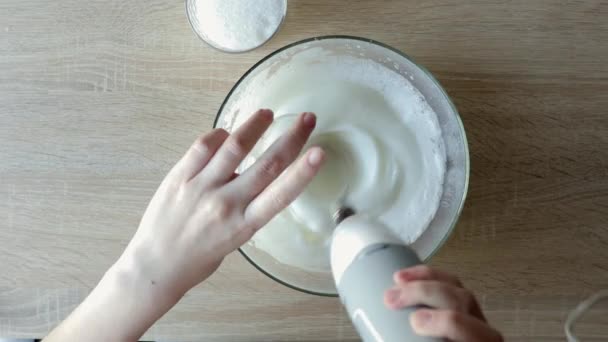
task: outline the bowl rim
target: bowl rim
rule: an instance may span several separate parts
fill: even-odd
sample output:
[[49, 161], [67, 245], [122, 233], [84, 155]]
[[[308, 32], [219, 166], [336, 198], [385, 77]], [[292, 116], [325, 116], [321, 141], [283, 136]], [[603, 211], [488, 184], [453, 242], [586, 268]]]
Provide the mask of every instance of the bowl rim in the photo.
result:
[[[221, 114], [225, 106], [233, 94], [242, 82], [259, 66], [277, 54], [293, 47], [313, 41], [336, 39], [349, 40], [364, 42], [379, 46], [398, 54], [418, 67], [433, 81], [443, 96], [447, 101], [453, 112], [460, 129], [464, 147], [465, 165], [463, 194], [459, 202], [459, 206], [447, 232], [442, 238], [437, 245], [424, 261], [428, 260], [434, 256], [447, 241], [452, 234], [459, 219], [465, 204], [469, 186], [470, 170], [470, 157], [467, 136], [459, 112], [444, 88], [428, 69], [403, 52], [391, 46], [373, 39], [349, 35], [321, 35], [307, 38], [290, 43], [275, 50], [265, 56], [253, 65], [240, 77], [227, 94], [219, 108], [213, 123], [213, 128], [216, 128]], [[326, 297], [338, 297], [338, 293], [329, 293], [316, 291], [303, 288], [285, 281], [267, 271], [250, 258], [240, 246], [238, 250], [243, 257], [258, 270], [273, 280], [289, 288], [308, 294]]]

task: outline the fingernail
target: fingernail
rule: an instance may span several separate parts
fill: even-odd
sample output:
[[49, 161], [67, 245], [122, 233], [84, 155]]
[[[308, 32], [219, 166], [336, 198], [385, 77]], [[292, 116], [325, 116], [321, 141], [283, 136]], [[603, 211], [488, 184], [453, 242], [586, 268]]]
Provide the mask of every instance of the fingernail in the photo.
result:
[[400, 289], [394, 288], [387, 290], [385, 294], [385, 299], [388, 305], [389, 304], [394, 305], [398, 304], [401, 294], [401, 293]]
[[303, 121], [306, 126], [310, 127], [314, 127], [316, 123], [316, 118], [315, 114], [309, 112], [305, 112], [303, 115]]
[[412, 274], [407, 271], [401, 271], [397, 272], [397, 278], [402, 282], [407, 282], [412, 280]]
[[428, 325], [431, 322], [432, 318], [432, 314], [430, 310], [419, 309], [410, 316], [411, 323], [414, 329], [416, 330], [421, 329]]
[[272, 119], [274, 114], [272, 110], [268, 109], [262, 109], [259, 111], [261, 116], [262, 115], [265, 117], [263, 118]]
[[312, 166], [315, 167], [321, 164], [324, 158], [324, 154], [323, 150], [317, 147], [312, 149], [309, 154], [307, 158], [308, 163]]

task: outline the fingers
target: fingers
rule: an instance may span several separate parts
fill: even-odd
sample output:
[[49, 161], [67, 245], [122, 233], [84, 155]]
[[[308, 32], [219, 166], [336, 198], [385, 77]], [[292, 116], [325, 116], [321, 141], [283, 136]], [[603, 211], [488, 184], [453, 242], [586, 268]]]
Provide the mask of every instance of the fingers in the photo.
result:
[[431, 308], [418, 309], [409, 317], [415, 332], [420, 335], [446, 338], [452, 341], [480, 341], [501, 342], [502, 338], [500, 334], [487, 324], [478, 303], [472, 293], [462, 287], [461, 282], [454, 276], [444, 272], [432, 269], [427, 266], [421, 265], [398, 271], [394, 275], [396, 286], [386, 291], [384, 299], [385, 303], [389, 308], [398, 309], [419, 305]]
[[229, 135], [229, 133], [223, 129], [215, 129], [208, 133], [197, 138], [185, 154], [175, 166], [173, 170], [177, 176], [182, 178], [184, 181], [188, 181], [201, 171], [206, 165]]
[[424, 265], [418, 265], [413, 267], [412, 267], [398, 271], [394, 274], [394, 279], [395, 283], [400, 284], [404, 284], [416, 280], [433, 280], [445, 282], [457, 287], [463, 287], [461, 282], [457, 277], [439, 270], [432, 269], [431, 267]]
[[261, 109], [255, 113], [233, 133], [227, 138], [205, 168], [196, 176], [196, 182], [202, 181], [220, 184], [225, 182], [231, 178], [236, 168], [250, 151], [273, 121], [273, 112], [267, 109]]
[[390, 308], [396, 309], [416, 305], [425, 305], [431, 307], [456, 310], [470, 314], [484, 321], [485, 317], [477, 301], [470, 291], [463, 288], [462, 284], [458, 278], [452, 275], [429, 267], [424, 265], [420, 265], [411, 268], [400, 270], [393, 275], [397, 286], [388, 290], [385, 294], [385, 304]]
[[245, 194], [245, 200], [249, 202], [265, 189], [271, 183], [296, 159], [314, 128], [316, 123], [316, 119], [313, 113], [302, 113], [290, 130], [274, 142], [255, 164], [249, 168], [235, 181], [230, 184], [231, 187]]
[[474, 317], [458, 311], [446, 310], [419, 309], [410, 315], [410, 322], [417, 335], [447, 338], [451, 341], [460, 342], [502, 342], [503, 338], [497, 331], [484, 322]]
[[477, 305], [475, 299], [471, 293], [464, 289], [439, 281], [415, 281], [399, 285], [386, 291], [385, 296], [385, 302], [388, 307], [394, 309], [398, 309], [418, 305], [423, 305], [434, 308], [458, 311], [469, 315]]
[[305, 188], [310, 183], [321, 167], [325, 157], [324, 151], [318, 147], [312, 147], [273, 182], [247, 206], [244, 217], [247, 224], [255, 228], [254, 230], [258, 229], [265, 224], [274, 216], [290, 204]]

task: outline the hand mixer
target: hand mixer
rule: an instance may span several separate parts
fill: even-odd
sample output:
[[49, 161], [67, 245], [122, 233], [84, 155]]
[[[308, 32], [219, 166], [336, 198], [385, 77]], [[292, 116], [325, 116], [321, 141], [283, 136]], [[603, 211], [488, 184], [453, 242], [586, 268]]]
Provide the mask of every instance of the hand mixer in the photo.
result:
[[418, 307], [412, 307], [397, 311], [385, 307], [382, 293], [394, 285], [393, 274], [398, 270], [422, 263], [415, 252], [404, 244], [386, 226], [379, 222], [358, 214], [351, 208], [340, 204], [340, 208], [334, 213], [334, 220], [337, 224], [330, 247], [331, 269], [339, 295], [358, 333], [365, 342], [386, 342], [399, 341], [422, 342], [438, 342], [444, 339], [420, 336], [414, 332], [409, 321], [409, 317]]

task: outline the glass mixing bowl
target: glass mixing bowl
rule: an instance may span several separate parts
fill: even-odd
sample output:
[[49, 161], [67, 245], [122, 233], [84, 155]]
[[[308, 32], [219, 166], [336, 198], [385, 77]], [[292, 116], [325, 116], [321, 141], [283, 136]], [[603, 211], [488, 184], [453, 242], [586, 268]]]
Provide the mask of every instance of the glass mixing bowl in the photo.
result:
[[[428, 260], [442, 245], [453, 230], [464, 204], [468, 185], [469, 169], [469, 157], [465, 131], [457, 111], [447, 94], [430, 72], [403, 53], [389, 46], [369, 39], [347, 36], [324, 36], [304, 40], [290, 44], [270, 54], [257, 63], [244, 74], [228, 94], [220, 108], [213, 127], [221, 127], [230, 131], [237, 127], [236, 118], [250, 114], [241, 111], [239, 100], [246, 91], [267, 85], [272, 79], [273, 72], [281, 68], [291, 68], [290, 61], [294, 56], [310, 49], [315, 49], [322, 53], [303, 54], [309, 63], [324, 63], [324, 56], [341, 57], [352, 57], [376, 62], [406, 77], [411, 84], [418, 89], [438, 116], [446, 151], [446, 171], [442, 197], [437, 212], [428, 227], [416, 241], [411, 245], [422, 260]], [[250, 244], [240, 247], [240, 252], [256, 268], [274, 280], [291, 288], [308, 293], [324, 296], [336, 296], [336, 291], [331, 272], [316, 272], [301, 269], [278, 262], [272, 256]]]

